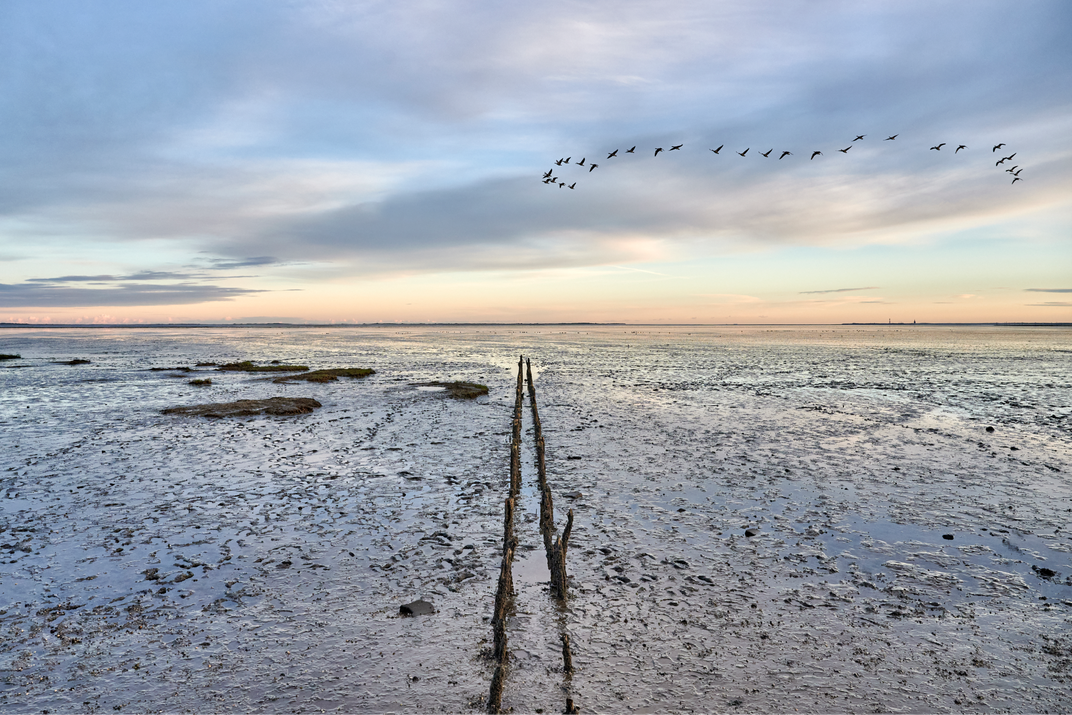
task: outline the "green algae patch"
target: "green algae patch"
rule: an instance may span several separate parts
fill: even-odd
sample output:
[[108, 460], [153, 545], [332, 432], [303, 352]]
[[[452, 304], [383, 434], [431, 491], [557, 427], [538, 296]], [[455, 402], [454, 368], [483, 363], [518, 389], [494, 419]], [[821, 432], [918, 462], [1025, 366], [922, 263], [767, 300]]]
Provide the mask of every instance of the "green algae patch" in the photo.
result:
[[219, 403], [174, 407], [161, 411], [166, 415], [174, 414], [192, 416], [201, 416], [209, 418], [219, 418], [264, 415], [289, 416], [310, 413], [322, 406], [317, 400], [310, 398], [276, 397], [260, 400], [240, 400], [228, 403]]
[[194, 379], [189, 381], [188, 384], [195, 386], [208, 386], [212, 385], [212, 380], [207, 378], [201, 379]]
[[290, 365], [278, 364], [278, 361], [273, 361], [273, 364], [263, 365], [256, 365], [252, 362], [247, 360], [239, 362], [225, 364], [218, 367], [217, 370], [222, 371], [247, 372], [251, 373], [274, 372], [300, 372], [309, 370], [309, 366], [299, 365]]
[[275, 379], [273, 382], [278, 383], [285, 383], [299, 380], [316, 383], [325, 383], [335, 381], [340, 377], [355, 378], [363, 378], [376, 373], [373, 369], [365, 368], [338, 368], [336, 369], [326, 369], [316, 370], [300, 374], [284, 376]]
[[489, 392], [488, 386], [482, 384], [458, 381], [450, 382], [446, 382], [432, 381], [434, 382], [412, 383], [416, 387], [439, 387], [444, 389], [449, 396], [462, 399], [473, 399], [482, 395], [487, 395]]
[[21, 359], [21, 355], [17, 354], [0, 354], [0, 360], [10, 360]]

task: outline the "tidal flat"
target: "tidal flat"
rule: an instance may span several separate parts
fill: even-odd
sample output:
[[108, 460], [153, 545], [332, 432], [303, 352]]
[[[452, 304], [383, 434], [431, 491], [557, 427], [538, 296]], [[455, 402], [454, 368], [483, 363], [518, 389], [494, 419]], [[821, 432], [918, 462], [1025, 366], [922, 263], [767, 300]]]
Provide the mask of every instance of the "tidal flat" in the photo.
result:
[[[498, 574], [518, 355], [531, 359], [559, 528], [569, 507], [575, 515], [568, 559], [569, 599], [563, 610], [551, 599], [537, 515], [531, 417], [526, 403], [509, 660], [502, 705], [517, 712], [561, 712], [568, 696], [585, 712], [1066, 712], [1072, 709], [1072, 335], [1068, 328], [900, 326], [730, 327], [385, 326], [372, 328], [18, 329], [0, 331], [0, 353], [20, 356], [18, 369], [0, 370], [0, 712], [483, 711], [492, 673], [490, 619]], [[167, 407], [275, 398], [311, 398], [322, 406], [308, 414], [211, 418], [162, 413]], [[316, 371], [353, 365], [375, 371], [357, 380], [303, 381], [212, 366], [273, 361]], [[489, 388], [476, 399], [455, 399], [425, 386], [465, 382]], [[575, 673], [563, 674], [559, 635], [568, 631]], [[401, 605], [429, 602], [435, 612], [402, 617]], [[196, 366], [175, 379], [152, 367]]]

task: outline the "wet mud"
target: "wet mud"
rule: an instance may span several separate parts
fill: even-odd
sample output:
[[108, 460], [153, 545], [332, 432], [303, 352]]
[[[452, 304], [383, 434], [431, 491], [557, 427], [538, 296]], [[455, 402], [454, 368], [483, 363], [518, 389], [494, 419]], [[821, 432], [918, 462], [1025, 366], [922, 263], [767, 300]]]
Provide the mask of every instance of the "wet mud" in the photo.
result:
[[[514, 602], [502, 707], [559, 713], [565, 703], [562, 634], [569, 635], [572, 671], [569, 696], [581, 711], [1032, 712], [1072, 710], [1072, 470], [1070, 333], [1044, 329], [562, 329], [488, 327], [456, 330], [24, 331], [0, 334], [0, 353], [22, 355], [23, 368], [0, 374], [0, 708], [6, 711], [482, 711], [493, 671], [491, 618], [502, 550], [502, 505], [509, 492], [510, 434], [518, 353], [531, 356], [546, 450], [546, 476], [560, 510], [573, 508], [567, 604], [555, 605], [540, 532], [535, 451], [525, 446], [515, 520]], [[376, 375], [332, 383], [277, 384], [244, 372], [214, 372], [211, 387], [164, 379], [150, 367], [227, 361], [257, 350], [317, 369], [348, 363], [376, 365]], [[216, 420], [160, 414], [178, 403], [296, 396], [323, 404], [311, 414]], [[489, 394], [473, 400], [431, 400], [413, 383], [443, 373], [488, 384]], [[423, 601], [435, 612], [404, 616], [401, 607]], [[87, 355], [90, 364], [55, 365], [73, 355]], [[531, 416], [525, 415], [525, 445], [534, 442]]]

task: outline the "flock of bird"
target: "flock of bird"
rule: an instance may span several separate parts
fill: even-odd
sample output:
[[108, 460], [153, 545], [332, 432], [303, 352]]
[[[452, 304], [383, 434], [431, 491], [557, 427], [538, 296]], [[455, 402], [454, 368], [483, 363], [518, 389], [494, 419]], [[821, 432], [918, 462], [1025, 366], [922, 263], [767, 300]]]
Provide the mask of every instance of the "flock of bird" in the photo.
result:
[[[587, 156], [571, 164], [572, 156], [557, 159], [554, 163], [557, 167], [571, 166], [586, 169], [589, 174], [601, 165], [593, 161], [586, 164]], [[553, 167], [541, 176], [543, 183], [564, 188], [575, 189], [577, 181], [568, 184], [555, 175], [556, 169]], [[1013, 175], [1012, 184], [1022, 180], [1019, 175], [1022, 169], [1019, 165], [1015, 165], [1004, 170]], [[856, 135], [846, 148], [836, 150], [846, 155], [854, 147], [856, 142], [864, 140], [867, 135]], [[666, 149], [662, 147], [655, 148], [653, 157], [658, 157], [659, 153], [681, 150], [684, 144], [678, 144]], [[1001, 157], [994, 166], [998, 167], [1013, 160], [1017, 155], [1015, 151], [1011, 155]], [[774, 151], [772, 147], [765, 152], [757, 151], [756, 154], [769, 159]], [[792, 151], [782, 150], [778, 156], [779, 161], [793, 155]], [[619, 149], [607, 153], [606, 162], [619, 156]], [[943, 142], [929, 148], [933, 151], [941, 151], [948, 143]], [[751, 147], [733, 152], [742, 157], [747, 157]], [[822, 151], [816, 150], [811, 152], [809, 161], [823, 155]], [[960, 143], [952, 153], [956, 154], [969, 148], [965, 145]], [[720, 154], [725, 145], [709, 150], [716, 155]], [[887, 136], [883, 141], [895, 141], [900, 134]], [[1006, 144], [1000, 143], [991, 148], [994, 154]], [[623, 154], [635, 154], [637, 147], [633, 146]]]

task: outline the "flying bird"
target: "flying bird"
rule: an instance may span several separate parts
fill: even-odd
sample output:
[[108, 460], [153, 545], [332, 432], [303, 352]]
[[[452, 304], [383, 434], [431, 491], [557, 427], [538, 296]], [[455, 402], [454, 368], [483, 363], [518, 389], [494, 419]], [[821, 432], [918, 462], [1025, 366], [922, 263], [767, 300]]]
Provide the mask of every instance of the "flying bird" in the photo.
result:
[[1009, 173], [1014, 173], [1015, 171], [1018, 167], [1018, 165], [1016, 165], [1009, 169], [1004, 170]]
[[551, 178], [548, 178], [544, 180], [543, 183], [548, 184], [552, 183], [552, 182]]
[[655, 151], [654, 156], [657, 156], [662, 150], [663, 152], [663, 148], [657, 148]]
[[965, 149], [967, 148], [966, 145], [959, 145], [955, 151], [955, 153], [959, 152], [961, 149]]
[[568, 164], [570, 161], [571, 157], [567, 157], [566, 159], [565, 157], [564, 163]]
[[590, 166], [589, 170], [590, 172], [596, 168], [597, 168], [598, 164], [594, 163], [593, 162]]
[[608, 154], [608, 159], [614, 157], [618, 154], [618, 150], [617, 149], [612, 152]]
[[1015, 177], [1011, 183], [1013, 184], [1017, 181], [1023, 180], [1018, 177]]
[[626, 153], [634, 153], [636, 146], [633, 146], [632, 148], [626, 151]]
[[783, 151], [781, 155], [779, 156], [779, 160], [783, 159], [786, 156], [791, 155], [791, 152], [787, 151]]
[[999, 165], [1015, 157], [1016, 153], [1014, 153], [1014, 154], [1003, 158], [997, 162], [996, 162], [995, 166]]
[[559, 188], [561, 188], [565, 186], [565, 183], [563, 182], [559, 182]]
[[850, 146], [843, 149], [838, 150], [839, 152], [848, 154], [846, 153], [852, 148], [851, 144]]
[[814, 151], [811, 156], [811, 160], [812, 160], [817, 156], [822, 155], [822, 151]]
[[577, 161], [577, 166], [584, 166], [586, 158], [582, 158], [578, 163]]
[[544, 174], [543, 177], [545, 179], [550, 177], [553, 172], [553, 170], [550, 170]]
[[745, 148], [747, 149], [742, 152], [737, 152], [740, 156], [744, 157], [748, 152], [751, 149], [749, 148]]
[[711, 149], [711, 151], [717, 155], [724, 146], [725, 145], [719, 145], [721, 146], [716, 149]]
[[679, 150], [682, 148], [683, 144], [681, 145], [675, 145], [671, 146], [670, 150]]
[[765, 158], [769, 157], [770, 153], [774, 150], [772, 148], [771, 150], [767, 150], [769, 151], [765, 153], [760, 152]]
[[887, 138], [885, 141], [894, 140], [900, 135], [896, 134], [888, 137]]
[[1022, 169], [1020, 169], [1012, 174], [1015, 176], [1018, 176]]
[[853, 140], [854, 142], [860, 140], [861, 140], [867, 135], [857, 135], [855, 139]]
[[560, 159], [554, 162], [555, 164], [560, 166], [562, 165], [564, 160], [560, 158]]
[[1005, 143], [1000, 143], [1002, 144], [995, 145], [992, 150], [992, 153], [1005, 146]]
[[940, 152], [941, 147], [945, 145], [944, 141], [943, 143], [940, 144], [936, 146], [931, 147], [930, 149], [933, 150], [939, 150]]
[[573, 189], [575, 189], [576, 182], [573, 182], [575, 183], [569, 185], [568, 188]]

